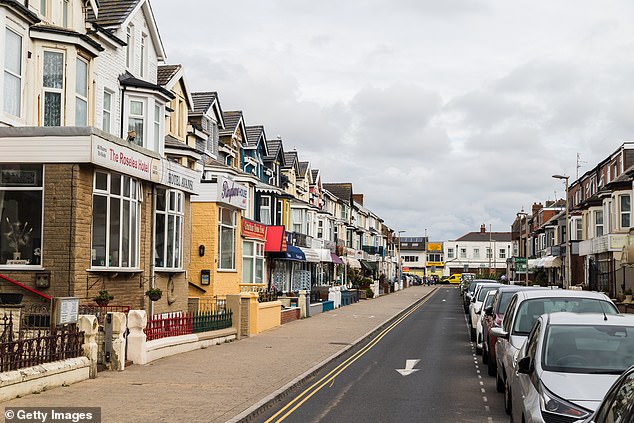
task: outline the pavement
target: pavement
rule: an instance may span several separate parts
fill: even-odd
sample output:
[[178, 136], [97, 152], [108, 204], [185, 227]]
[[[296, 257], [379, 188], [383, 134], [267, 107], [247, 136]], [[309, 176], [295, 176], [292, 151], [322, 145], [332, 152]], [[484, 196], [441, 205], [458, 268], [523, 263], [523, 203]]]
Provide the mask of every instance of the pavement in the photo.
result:
[[99, 372], [97, 378], [4, 402], [3, 407], [101, 407], [102, 422], [223, 422], [256, 421], [259, 409], [311, 375], [324, 365], [364, 339], [434, 291], [437, 287], [415, 286], [383, 296], [359, 302], [305, 319], [294, 321], [254, 336], [237, 341], [164, 358], [145, 365], [133, 365], [120, 372]]

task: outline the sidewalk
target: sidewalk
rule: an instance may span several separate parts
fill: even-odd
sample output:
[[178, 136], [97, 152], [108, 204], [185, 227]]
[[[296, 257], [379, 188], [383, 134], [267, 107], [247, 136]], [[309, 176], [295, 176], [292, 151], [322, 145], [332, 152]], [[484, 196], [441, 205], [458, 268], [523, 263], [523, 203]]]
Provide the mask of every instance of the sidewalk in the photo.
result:
[[433, 291], [434, 287], [416, 286], [371, 300], [365, 300], [306, 319], [296, 321], [246, 339], [161, 359], [147, 365], [134, 365], [121, 372], [100, 372], [97, 378], [66, 387], [58, 388], [2, 403], [3, 407], [60, 407], [65, 406], [82, 407], [102, 407], [102, 422], [225, 422], [243, 417], [268, 399], [272, 398], [354, 344], [413, 304]]

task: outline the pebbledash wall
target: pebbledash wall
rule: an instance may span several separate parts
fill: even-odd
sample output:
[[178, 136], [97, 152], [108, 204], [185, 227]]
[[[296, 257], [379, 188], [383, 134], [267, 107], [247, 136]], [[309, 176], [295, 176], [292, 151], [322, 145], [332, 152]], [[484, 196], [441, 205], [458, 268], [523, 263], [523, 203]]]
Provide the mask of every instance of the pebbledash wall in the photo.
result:
[[[155, 153], [132, 145], [123, 140], [93, 128], [0, 128], [0, 165], [23, 164], [38, 164], [43, 168], [41, 263], [15, 264], [0, 263], [0, 273], [50, 296], [75, 296], [80, 298], [82, 303], [90, 303], [99, 290], [106, 289], [115, 297], [111, 303], [149, 310], [155, 313], [187, 309], [188, 288], [186, 271], [189, 267], [191, 239], [191, 207], [190, 196], [198, 184], [198, 173], [160, 158]], [[138, 265], [134, 268], [114, 268], [106, 269], [92, 266], [95, 252], [91, 244], [94, 178], [96, 169], [133, 177], [140, 183], [138, 209]], [[184, 194], [182, 261], [178, 269], [153, 270], [154, 250], [154, 196], [156, 186], [177, 189]], [[108, 165], [106, 160], [95, 158], [97, 144], [153, 164], [146, 179], [132, 169], [128, 173], [118, 164]], [[163, 290], [163, 297], [152, 305], [144, 294], [152, 282], [154, 274], [154, 285]], [[43, 300], [20, 288], [3, 284], [3, 288], [25, 294], [25, 303]]]

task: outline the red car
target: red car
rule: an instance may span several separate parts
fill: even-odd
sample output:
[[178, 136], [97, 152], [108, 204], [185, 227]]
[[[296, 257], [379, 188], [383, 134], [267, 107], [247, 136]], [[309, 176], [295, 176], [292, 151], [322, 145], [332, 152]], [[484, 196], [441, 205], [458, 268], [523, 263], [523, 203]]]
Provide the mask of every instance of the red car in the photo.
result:
[[492, 306], [483, 309], [485, 314], [482, 327], [482, 363], [487, 365], [489, 376], [495, 376], [497, 369], [495, 351], [495, 345], [497, 338], [491, 334], [490, 328], [495, 327], [501, 327], [502, 321], [507, 308], [513, 294], [518, 291], [531, 288], [525, 286], [515, 285], [501, 286], [498, 289]]

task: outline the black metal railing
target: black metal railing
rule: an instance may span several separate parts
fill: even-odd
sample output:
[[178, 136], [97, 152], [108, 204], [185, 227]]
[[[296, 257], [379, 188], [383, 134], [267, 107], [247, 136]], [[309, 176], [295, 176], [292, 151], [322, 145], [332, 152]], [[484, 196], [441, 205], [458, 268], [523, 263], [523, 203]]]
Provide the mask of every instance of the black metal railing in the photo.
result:
[[259, 296], [258, 298], [258, 302], [262, 303], [263, 302], [269, 302], [278, 300], [279, 293], [280, 292], [274, 289], [266, 289], [268, 290], [263, 290], [258, 292]]

